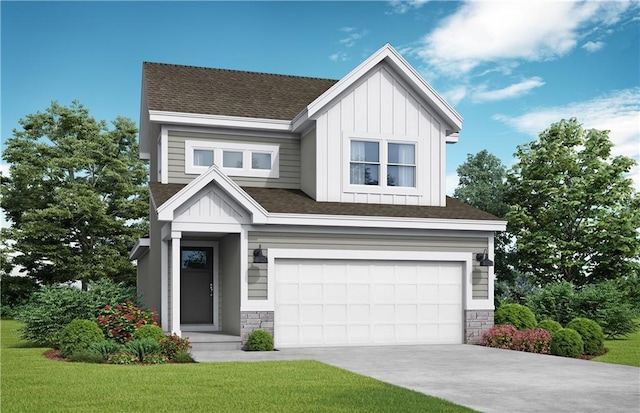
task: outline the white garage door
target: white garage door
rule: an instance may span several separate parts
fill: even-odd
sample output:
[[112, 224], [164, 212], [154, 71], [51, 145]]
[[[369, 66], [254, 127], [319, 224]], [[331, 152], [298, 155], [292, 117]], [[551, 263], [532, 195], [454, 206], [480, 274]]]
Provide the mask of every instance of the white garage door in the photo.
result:
[[275, 344], [281, 347], [386, 344], [463, 343], [462, 314], [462, 263], [454, 262], [378, 261], [340, 260], [276, 259], [274, 332]]

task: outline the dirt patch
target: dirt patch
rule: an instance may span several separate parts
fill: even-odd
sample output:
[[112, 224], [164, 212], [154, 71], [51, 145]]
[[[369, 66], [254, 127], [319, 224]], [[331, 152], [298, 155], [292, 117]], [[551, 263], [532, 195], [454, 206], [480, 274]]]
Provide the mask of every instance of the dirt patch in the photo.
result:
[[64, 362], [70, 362], [70, 360], [61, 356], [61, 352], [60, 350], [52, 349], [53, 350], [49, 350], [44, 353], [44, 356], [49, 359]]

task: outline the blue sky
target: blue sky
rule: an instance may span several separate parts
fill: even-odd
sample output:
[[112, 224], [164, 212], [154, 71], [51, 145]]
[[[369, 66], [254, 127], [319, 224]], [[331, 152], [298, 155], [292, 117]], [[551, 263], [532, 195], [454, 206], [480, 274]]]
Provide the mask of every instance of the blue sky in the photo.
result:
[[[387, 42], [392, 44], [465, 119], [458, 144], [448, 146], [447, 165], [448, 189], [451, 193], [458, 181], [454, 170], [471, 154], [486, 148], [510, 167], [517, 146], [535, 139], [540, 131], [562, 118], [577, 117], [584, 126], [610, 130], [616, 153], [640, 158], [640, 3], [627, 1], [575, 2], [568, 1], [468, 2], [411, 1], [396, 2], [1, 2], [1, 131], [3, 141], [10, 137], [21, 116], [43, 110], [54, 100], [66, 105], [76, 98], [97, 118], [109, 121], [120, 115], [139, 121], [139, 113], [142, 61], [149, 61], [339, 79]], [[640, 181], [639, 167], [632, 172], [637, 186]]]

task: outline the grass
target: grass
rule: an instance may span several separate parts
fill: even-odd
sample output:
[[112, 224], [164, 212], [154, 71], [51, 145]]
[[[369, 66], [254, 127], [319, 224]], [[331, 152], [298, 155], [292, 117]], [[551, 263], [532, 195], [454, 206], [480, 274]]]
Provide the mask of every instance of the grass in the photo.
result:
[[2, 413], [21, 412], [93, 412], [116, 411], [139, 412], [211, 411], [222, 412], [325, 412], [472, 412], [473, 410], [436, 398], [388, 384], [314, 361], [259, 362], [253, 363], [212, 363], [135, 366], [123, 366], [60, 362], [44, 358], [43, 354], [47, 349], [34, 347], [19, 339], [16, 330], [20, 325], [14, 321], [2, 320], [0, 361], [2, 367], [0, 404]]
[[592, 360], [602, 362], [640, 367], [640, 330], [638, 330], [634, 333], [629, 335], [625, 338], [610, 340], [605, 340], [604, 346], [609, 350], [606, 354], [595, 358]]

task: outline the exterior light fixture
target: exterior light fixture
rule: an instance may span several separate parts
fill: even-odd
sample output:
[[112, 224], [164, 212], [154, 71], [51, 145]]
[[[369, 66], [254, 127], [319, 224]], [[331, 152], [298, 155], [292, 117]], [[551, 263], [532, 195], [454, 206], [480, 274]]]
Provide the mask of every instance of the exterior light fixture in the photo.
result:
[[[494, 266], [494, 262], [488, 258], [487, 249], [485, 249], [483, 253], [480, 253], [476, 254], [476, 260], [480, 262], [480, 266], [487, 267], [489, 267]], [[254, 255], [255, 257], [255, 252]]]
[[267, 257], [263, 255], [262, 249], [260, 244], [258, 249], [254, 249], [253, 254], [253, 263], [267, 263], [268, 261]]

